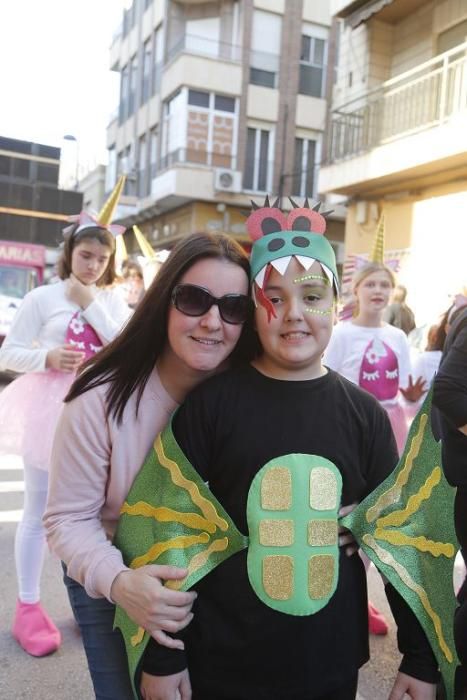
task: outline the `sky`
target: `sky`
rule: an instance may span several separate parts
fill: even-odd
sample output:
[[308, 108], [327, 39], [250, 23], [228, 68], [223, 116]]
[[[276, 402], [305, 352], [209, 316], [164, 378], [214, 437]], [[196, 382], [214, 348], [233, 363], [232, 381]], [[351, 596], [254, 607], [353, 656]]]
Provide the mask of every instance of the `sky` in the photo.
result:
[[[119, 75], [110, 71], [110, 47], [113, 35], [121, 23], [123, 8], [129, 4], [128, 0], [0, 0], [0, 135], [62, 147], [74, 160], [78, 154], [81, 170], [106, 160], [106, 127], [118, 104], [119, 88]], [[79, 143], [62, 140], [65, 134], [73, 134]]]

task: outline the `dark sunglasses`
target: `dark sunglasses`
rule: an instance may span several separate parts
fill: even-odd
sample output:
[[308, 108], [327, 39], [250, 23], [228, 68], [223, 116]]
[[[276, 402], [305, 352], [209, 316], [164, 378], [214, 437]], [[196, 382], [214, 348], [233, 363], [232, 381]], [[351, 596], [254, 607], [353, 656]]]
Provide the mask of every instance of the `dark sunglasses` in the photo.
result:
[[201, 316], [208, 312], [213, 305], [217, 305], [222, 320], [230, 324], [240, 324], [246, 321], [252, 309], [252, 301], [247, 295], [234, 293], [225, 295], [219, 298], [214, 297], [209, 291], [202, 287], [190, 284], [178, 284], [173, 290], [171, 299], [173, 304], [178, 311], [188, 316], [196, 317]]

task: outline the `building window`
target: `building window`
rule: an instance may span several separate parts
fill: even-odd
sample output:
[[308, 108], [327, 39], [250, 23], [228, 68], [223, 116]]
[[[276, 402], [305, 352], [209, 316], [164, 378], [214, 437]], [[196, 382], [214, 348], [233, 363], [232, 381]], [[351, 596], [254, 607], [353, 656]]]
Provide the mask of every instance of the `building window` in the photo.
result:
[[215, 94], [215, 104], [214, 106], [215, 110], [228, 112], [235, 113], [236, 107], [236, 102], [235, 98]]
[[270, 161], [270, 150], [272, 142], [271, 134], [268, 130], [252, 128], [248, 128], [247, 133], [247, 146], [243, 186], [245, 190], [262, 191], [268, 191], [270, 184], [270, 173], [272, 169]]
[[237, 103], [236, 98], [192, 89], [184, 88], [165, 105], [164, 129], [162, 145], [163, 159], [163, 167], [169, 166], [175, 162], [183, 161], [218, 167], [234, 168], [235, 163], [237, 124]]
[[138, 66], [137, 61], [137, 57], [135, 54], [131, 60], [129, 75], [129, 83], [128, 106], [128, 116], [130, 116], [134, 113], [136, 106], [137, 75]]
[[300, 94], [321, 98], [324, 96], [325, 84], [325, 71], [327, 56], [327, 41], [322, 38], [303, 34], [302, 39], [300, 61], [299, 90]]
[[119, 114], [119, 123], [122, 124], [126, 119], [128, 115], [128, 105], [129, 83], [129, 66], [127, 65], [122, 68], [121, 75], [120, 97]]
[[130, 31], [131, 17], [130, 10], [128, 9], [124, 9], [123, 18], [123, 24], [122, 35], [124, 39]]
[[254, 10], [251, 44], [250, 63], [250, 72], [249, 83], [267, 87], [276, 88], [278, 83], [279, 61], [281, 46], [281, 36], [282, 24], [280, 16], [272, 13], [259, 10]]
[[208, 92], [205, 92], [189, 89], [188, 94], [188, 104], [200, 107], [209, 108], [209, 104], [210, 96]]
[[186, 36], [185, 49], [197, 54], [219, 57], [221, 26], [221, 22], [220, 17], [206, 17], [197, 19], [187, 19], [186, 24]]
[[147, 162], [147, 148], [146, 137], [144, 134], [139, 140], [138, 172], [138, 197], [146, 197], [149, 193], [149, 182]]
[[316, 166], [317, 146], [317, 142], [311, 139], [295, 138], [294, 164], [294, 168], [291, 191], [293, 196], [308, 197], [315, 197], [315, 193], [317, 177]]
[[116, 153], [115, 146], [113, 146], [108, 149], [108, 164], [106, 169], [105, 184], [105, 191], [110, 192], [113, 188], [117, 180], [117, 157]]
[[152, 75], [151, 79], [152, 85], [152, 94], [155, 94], [159, 92], [161, 79], [163, 55], [162, 32], [162, 26], [159, 26], [154, 32], [152, 42], [153, 40], [152, 57], [153, 61], [152, 68]]
[[150, 133], [149, 155], [150, 161], [150, 179], [155, 178], [157, 173], [158, 143], [158, 135], [156, 129], [152, 129]]
[[152, 52], [151, 41], [147, 40], [144, 45], [143, 50], [143, 60], [142, 81], [141, 100], [141, 104], [145, 104], [150, 96], [151, 65], [152, 63]]
[[122, 166], [123, 168], [122, 172], [127, 176], [125, 183], [124, 190], [124, 194], [132, 196], [136, 196], [136, 181], [134, 165], [134, 155], [133, 144], [130, 144], [125, 148]]

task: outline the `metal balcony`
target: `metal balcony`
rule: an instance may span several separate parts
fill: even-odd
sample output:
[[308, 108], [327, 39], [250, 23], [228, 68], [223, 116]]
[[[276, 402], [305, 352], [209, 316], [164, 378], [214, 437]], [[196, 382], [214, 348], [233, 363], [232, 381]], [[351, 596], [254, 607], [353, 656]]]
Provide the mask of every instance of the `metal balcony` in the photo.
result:
[[467, 41], [457, 47], [428, 61], [413, 69], [385, 82], [381, 86], [332, 111], [326, 162], [328, 165], [367, 153], [375, 148], [434, 127], [443, 125], [467, 112]]

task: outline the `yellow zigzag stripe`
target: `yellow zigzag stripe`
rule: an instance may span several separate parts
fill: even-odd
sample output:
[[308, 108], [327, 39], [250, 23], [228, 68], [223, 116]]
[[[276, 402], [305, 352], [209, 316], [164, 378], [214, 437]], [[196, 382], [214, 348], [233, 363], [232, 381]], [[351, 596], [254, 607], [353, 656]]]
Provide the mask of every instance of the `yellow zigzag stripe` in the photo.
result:
[[145, 634], [145, 630], [143, 627], [139, 627], [137, 633], [131, 636], [130, 641], [132, 646], [134, 647], [140, 644], [143, 640]]
[[178, 486], [185, 489], [189, 494], [194, 504], [198, 506], [202, 512], [205, 518], [213, 522], [223, 531], [228, 531], [228, 522], [219, 516], [213, 504], [201, 495], [197, 486], [194, 482], [190, 481], [183, 476], [177, 463], [169, 458], [165, 455], [160, 435], [156, 439], [154, 446], [155, 451], [162, 466], [166, 468], [170, 473], [173, 482]]
[[195, 513], [187, 513], [179, 512], [169, 508], [163, 507], [154, 507], [144, 501], [140, 501], [132, 505], [125, 501], [121, 509], [121, 513], [131, 516], [140, 516], [151, 517], [160, 522], [178, 522], [193, 529], [206, 530], [211, 533], [216, 532], [216, 525], [210, 521]]
[[166, 587], [177, 591], [188, 577], [199, 569], [205, 564], [212, 553], [223, 551], [228, 548], [229, 539], [226, 537], [213, 541], [208, 548], [194, 556], [187, 565], [188, 573], [185, 579], [174, 581], [173, 579], [166, 582]]
[[366, 517], [367, 522], [370, 523], [377, 519], [385, 508], [396, 503], [399, 499], [403, 488], [407, 483], [413, 464], [414, 459], [418, 456], [419, 451], [428, 418], [427, 414], [422, 414], [420, 420], [420, 425], [418, 433], [413, 438], [409, 452], [407, 455], [404, 467], [400, 472], [394, 485], [380, 496], [374, 505], [367, 510]]
[[363, 540], [365, 544], [373, 550], [382, 562], [394, 569], [405, 585], [415, 593], [419, 598], [422, 605], [433, 623], [438, 642], [442, 652], [449, 663], [453, 663], [453, 655], [443, 636], [441, 621], [437, 613], [433, 610], [425, 590], [412, 579], [407, 569], [400, 564], [385, 550], [376, 543], [372, 536], [368, 535], [364, 535]]
[[147, 564], [152, 561], [156, 560], [162, 553], [170, 549], [180, 549], [187, 548], [196, 544], [206, 544], [209, 540], [209, 536], [206, 532], [199, 535], [185, 536], [181, 536], [162, 542], [158, 542], [151, 547], [146, 554], [134, 558], [130, 565], [130, 569], [138, 568]]
[[378, 519], [376, 525], [380, 528], [387, 526], [399, 526], [405, 523], [412, 514], [418, 510], [424, 500], [428, 500], [434, 487], [439, 484], [441, 477], [441, 468], [435, 467], [431, 474], [427, 478], [424, 484], [420, 488], [418, 492], [409, 498], [406, 508], [401, 510], [395, 511]]
[[436, 542], [429, 540], [423, 536], [413, 537], [407, 535], [402, 532], [384, 530], [376, 527], [375, 534], [375, 539], [383, 540], [397, 546], [412, 546], [423, 552], [429, 552], [436, 557], [443, 555], [449, 558], [453, 557], [455, 553], [453, 545], [449, 543]]

